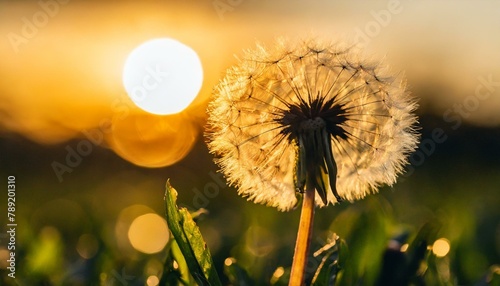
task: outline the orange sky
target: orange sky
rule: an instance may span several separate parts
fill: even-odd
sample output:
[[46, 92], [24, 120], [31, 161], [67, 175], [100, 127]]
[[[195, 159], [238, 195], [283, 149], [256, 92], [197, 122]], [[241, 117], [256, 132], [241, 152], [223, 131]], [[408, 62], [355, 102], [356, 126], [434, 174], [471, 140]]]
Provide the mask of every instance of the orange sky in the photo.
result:
[[[175, 1], [87, 1], [40, 1], [0, 1], [0, 134], [17, 133], [42, 144], [60, 143], [73, 138], [86, 138], [85, 134], [103, 135], [101, 145], [110, 147], [127, 160], [143, 166], [155, 167], [173, 164], [185, 155], [202, 132], [205, 116], [205, 107], [213, 87], [243, 49], [254, 46], [256, 41], [268, 43], [278, 36], [300, 37], [312, 34], [335, 40], [342, 39], [365, 48], [369, 54], [385, 57], [386, 62], [407, 75], [410, 88], [426, 107], [440, 116], [458, 104], [468, 104], [474, 110], [462, 115], [464, 121], [485, 125], [500, 125], [500, 84], [495, 85], [500, 79], [500, 2], [459, 2], [375, 1], [365, 2], [362, 8], [350, 2], [332, 3], [325, 1], [205, 1], [190, 1], [182, 5], [168, 4]], [[200, 56], [204, 70], [204, 83], [197, 99], [188, 109], [178, 115], [162, 116], [149, 115], [139, 110], [129, 100], [120, 81], [123, 65], [129, 52], [144, 41], [159, 37], [172, 37], [193, 48]], [[485, 99], [477, 99], [477, 90], [488, 91], [488, 87], [478, 87], [489, 79], [492, 94]]]

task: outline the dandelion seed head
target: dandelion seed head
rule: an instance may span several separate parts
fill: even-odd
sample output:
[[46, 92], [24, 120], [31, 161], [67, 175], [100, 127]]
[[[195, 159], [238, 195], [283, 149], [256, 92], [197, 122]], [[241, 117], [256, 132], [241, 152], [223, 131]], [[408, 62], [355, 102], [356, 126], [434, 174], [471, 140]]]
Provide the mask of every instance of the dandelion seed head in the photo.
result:
[[363, 198], [368, 194], [376, 192], [381, 185], [392, 185], [407, 162], [407, 155], [415, 150], [418, 140], [414, 127], [418, 118], [412, 113], [418, 106], [406, 90], [405, 83], [395, 76], [382, 64], [360, 59], [354, 48], [345, 48], [313, 40], [294, 43], [282, 39], [272, 48], [259, 47], [247, 51], [237, 65], [229, 69], [215, 90], [213, 99], [208, 108], [209, 115], [207, 132], [209, 150], [217, 156], [216, 161], [230, 183], [238, 188], [239, 194], [253, 201], [286, 210], [293, 208], [297, 202], [297, 190], [304, 189], [300, 177], [304, 170], [318, 177], [316, 187], [325, 191], [315, 198], [319, 207], [329, 203], [334, 204], [341, 198], [351, 201]]

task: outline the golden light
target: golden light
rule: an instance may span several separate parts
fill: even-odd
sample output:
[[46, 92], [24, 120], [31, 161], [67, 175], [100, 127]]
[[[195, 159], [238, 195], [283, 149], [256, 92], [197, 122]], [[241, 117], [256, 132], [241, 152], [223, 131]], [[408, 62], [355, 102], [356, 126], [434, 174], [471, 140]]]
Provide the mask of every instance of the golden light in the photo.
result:
[[284, 268], [282, 267], [278, 267], [273, 274], [273, 277], [280, 278], [285, 272]]
[[[0, 132], [14, 133], [43, 144], [59, 144], [82, 136], [82, 130], [99, 130], [101, 122], [108, 122], [123, 110], [125, 103], [131, 116], [143, 111], [130, 101], [123, 88], [123, 69], [128, 55], [143, 42], [167, 36], [188, 45], [198, 54], [204, 66], [202, 90], [185, 111], [198, 127], [204, 124], [204, 111], [212, 88], [219, 80], [223, 71], [234, 62], [233, 54], [241, 55], [242, 49], [252, 47], [257, 39], [263, 43], [270, 43], [278, 34], [292, 36], [311, 33], [310, 27], [317, 27], [320, 35], [333, 36], [332, 31], [339, 35], [356, 36], [358, 29], [366, 33], [366, 26], [360, 23], [370, 23], [370, 13], [356, 13], [355, 17], [344, 17], [332, 22], [329, 9], [318, 10], [320, 13], [300, 14], [301, 9], [319, 7], [305, 2], [289, 7], [299, 14], [291, 15], [283, 10], [284, 1], [268, 2], [268, 14], [259, 13], [262, 7], [247, 2], [246, 9], [215, 11], [211, 1], [200, 1], [194, 10], [189, 1], [123, 1], [117, 2], [73, 1], [68, 5], [60, 5], [59, 13], [43, 27], [37, 27], [38, 33], [29, 37], [23, 34], [24, 23], [21, 19], [43, 13], [38, 1], [0, 1], [0, 9], [3, 13], [0, 34], [6, 36], [0, 43], [1, 64], [0, 75]], [[427, 26], [418, 24], [414, 27], [423, 37], [410, 37], [403, 44], [397, 41], [402, 32], [401, 25], [388, 25], [380, 36], [371, 39], [369, 53], [390, 54], [398, 70], [407, 70], [415, 87], [423, 83], [439, 87], [435, 92], [444, 95], [436, 97], [434, 93], [419, 93], [441, 116], [446, 109], [463, 102], [465, 95], [474, 95], [477, 88], [482, 94], [491, 91], [476, 78], [481, 75], [486, 82], [491, 75], [493, 85], [498, 79], [500, 74], [498, 49], [500, 38], [491, 38], [497, 26], [487, 24], [495, 19], [490, 6], [474, 8], [478, 20], [467, 23], [443, 10], [434, 10], [428, 21], [447, 22], [455, 28], [446, 35], [423, 34]], [[477, 110], [461, 118], [465, 122], [475, 122], [486, 125], [500, 125], [498, 87], [494, 86], [488, 101], [482, 101]], [[400, 21], [413, 21], [421, 9], [405, 10], [406, 17], [398, 17]], [[111, 130], [104, 128], [102, 144], [107, 147]], [[160, 152], [145, 146], [144, 151], [148, 157]], [[408, 59], [418, 57], [416, 64], [407, 66]], [[482, 45], [480, 54], [474, 47], [478, 43], [491, 43]], [[470, 3], [456, 8], [470, 11]], [[259, 21], [248, 26], [248, 20], [257, 17]], [[354, 10], [347, 2], [339, 5]], [[474, 33], [479, 28], [483, 33]], [[369, 6], [367, 11], [377, 6]], [[88, 17], [91, 10], [92, 20]]]
[[226, 258], [224, 262], [225, 266], [230, 266], [237, 261], [233, 258], [229, 257], [230, 258]]
[[161, 115], [173, 114], [178, 113], [185, 109], [194, 100], [201, 88], [203, 77], [202, 65], [198, 56], [194, 50], [180, 42], [176, 40], [168, 38], [161, 38], [148, 41], [142, 44], [133, 50], [128, 57], [124, 67], [122, 80], [127, 93], [134, 103], [140, 108], [150, 113]]
[[401, 252], [406, 252], [408, 249], [409, 245], [410, 244], [406, 243], [402, 245], [400, 249]]
[[121, 210], [117, 218], [114, 233], [115, 238], [116, 236], [116, 242], [121, 252], [132, 251], [133, 249], [128, 238], [128, 234], [130, 227], [132, 223], [137, 217], [150, 213], [154, 213], [154, 210], [147, 206], [139, 204], [135, 204], [127, 207]]
[[187, 115], [182, 114], [163, 116], [159, 116], [143, 112], [140, 114], [132, 114], [123, 119], [117, 118], [112, 121], [112, 131], [109, 137], [109, 144], [116, 153], [127, 160], [137, 165], [150, 168], [168, 166], [176, 163], [185, 157], [192, 148], [195, 143], [199, 133], [196, 123], [192, 122]]
[[158, 276], [152, 275], [148, 277], [146, 282], [147, 284], [147, 286], [155, 286], [159, 284], [159, 278], [157, 277]]
[[438, 257], [443, 257], [447, 255], [449, 253], [450, 249], [450, 244], [448, 240], [444, 238], [439, 238], [441, 239], [436, 240], [433, 245], [432, 248], [433, 253]]
[[149, 213], [137, 217], [131, 224], [128, 233], [128, 237], [131, 244], [138, 251], [149, 254], [156, 253], [163, 249], [169, 240], [169, 232], [166, 221], [161, 217], [154, 213]]
[[271, 283], [274, 284], [278, 282], [281, 277], [285, 274], [285, 269], [281, 266], [276, 269], [271, 278]]

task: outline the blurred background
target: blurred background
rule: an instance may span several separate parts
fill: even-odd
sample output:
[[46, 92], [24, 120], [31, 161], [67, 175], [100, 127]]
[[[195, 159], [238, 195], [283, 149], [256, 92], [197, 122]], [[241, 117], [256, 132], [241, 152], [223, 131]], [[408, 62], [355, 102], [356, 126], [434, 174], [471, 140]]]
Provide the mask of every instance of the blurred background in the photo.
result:
[[[406, 233], [413, 234], [428, 222], [440, 222], [438, 237], [445, 251], [437, 253], [439, 281], [461, 285], [470, 285], [481, 279], [492, 265], [500, 263], [500, 30], [500, 3], [493, 1], [379, 1], [361, 2], [224, 0], [204, 1], [1, 1], [0, 5], [0, 177], [6, 186], [8, 176], [16, 176], [16, 253], [18, 261], [16, 275], [18, 285], [156, 285], [161, 274], [168, 234], [165, 223], [163, 198], [165, 182], [169, 178], [179, 193], [178, 204], [194, 211], [203, 207], [209, 211], [198, 222], [219, 270], [227, 257], [233, 257], [256, 278], [256, 284], [267, 284], [277, 267], [291, 265], [299, 210], [281, 213], [271, 208], [248, 202], [224, 183], [204, 142], [205, 111], [212, 89], [244, 49], [255, 47], [255, 43], [271, 44], [278, 37], [315, 37], [356, 44], [369, 56], [380, 58], [406, 76], [409, 89], [420, 101], [419, 115], [422, 135], [420, 149], [409, 158], [411, 163], [397, 184], [359, 202], [317, 210], [313, 248], [319, 248], [335, 233], [347, 240], [362, 263], [359, 269], [379, 268], [381, 253], [391, 237]], [[192, 48], [200, 57], [204, 75], [201, 91], [190, 106], [178, 114], [162, 116], [149, 114], [136, 107], [126, 94], [121, 78], [125, 61], [129, 53], [142, 42], [161, 37], [173, 38]], [[0, 235], [0, 273], [7, 284], [8, 237], [5, 228]], [[7, 223], [6, 208], [7, 195], [5, 191], [1, 199], [2, 230]], [[355, 237], [363, 229], [364, 238]]]

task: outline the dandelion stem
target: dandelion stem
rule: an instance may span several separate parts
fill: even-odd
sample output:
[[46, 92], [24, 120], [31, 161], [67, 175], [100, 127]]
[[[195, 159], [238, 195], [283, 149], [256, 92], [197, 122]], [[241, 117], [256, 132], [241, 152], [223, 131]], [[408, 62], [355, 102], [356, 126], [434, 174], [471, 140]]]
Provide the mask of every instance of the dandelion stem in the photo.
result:
[[294, 255], [290, 277], [289, 286], [298, 286], [303, 285], [304, 280], [305, 268], [312, 234], [312, 230], [315, 206], [315, 189], [309, 179], [306, 184], [305, 193], [304, 192], [303, 203], [300, 218], [299, 226]]

